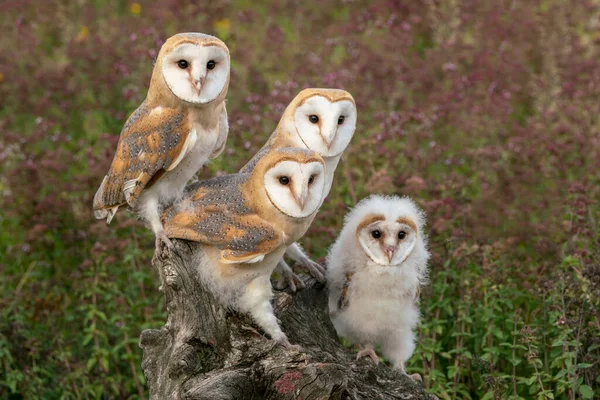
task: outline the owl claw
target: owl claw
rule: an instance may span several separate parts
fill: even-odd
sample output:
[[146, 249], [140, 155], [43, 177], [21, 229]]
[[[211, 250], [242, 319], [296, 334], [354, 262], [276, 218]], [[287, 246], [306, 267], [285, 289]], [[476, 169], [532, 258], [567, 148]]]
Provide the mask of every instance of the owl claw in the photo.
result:
[[299, 277], [299, 276], [290, 271], [284, 271], [281, 275], [276, 284], [276, 288], [279, 290], [283, 290], [287, 285], [292, 293], [296, 293], [297, 289], [298, 290], [304, 289], [306, 287], [303, 281]]
[[298, 265], [308, 271], [309, 274], [320, 282], [325, 282], [325, 275], [326, 271], [321, 265], [307, 258], [299, 262]]
[[163, 255], [163, 244], [168, 250], [172, 250], [174, 246], [173, 245], [172, 241], [168, 238], [165, 231], [161, 231], [156, 234], [155, 243], [155, 252], [160, 255]]
[[283, 337], [282, 339], [278, 340], [278, 344], [285, 348], [287, 350], [299, 352], [303, 352], [302, 346], [298, 345], [292, 345], [287, 338], [288, 337]]
[[300, 289], [304, 289], [306, 287], [304, 283], [300, 277], [294, 273], [285, 261], [281, 260], [279, 264], [277, 265], [276, 270], [279, 275], [279, 278], [273, 286], [278, 290], [282, 290], [286, 288], [286, 285], [290, 290], [293, 293]]
[[360, 350], [357, 354], [356, 360], [358, 361], [361, 358], [366, 356], [372, 359], [377, 366], [379, 362], [379, 358], [376, 353], [372, 345], [368, 344], [370, 345], [366, 345], [364, 349]]
[[416, 373], [412, 374], [407, 374], [404, 366], [404, 362], [402, 361], [398, 361], [398, 362], [394, 364], [394, 369], [398, 370], [401, 373], [407, 376], [417, 383], [423, 383], [423, 380], [420, 374]]

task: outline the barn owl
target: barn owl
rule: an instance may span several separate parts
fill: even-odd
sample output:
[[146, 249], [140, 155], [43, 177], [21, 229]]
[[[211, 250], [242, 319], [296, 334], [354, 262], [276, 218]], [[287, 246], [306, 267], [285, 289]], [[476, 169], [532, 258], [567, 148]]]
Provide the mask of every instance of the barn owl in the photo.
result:
[[308, 228], [321, 201], [321, 196], [325, 181], [324, 163], [321, 157], [311, 150], [294, 148], [279, 148], [271, 151], [259, 160], [251, 172], [228, 175], [194, 183], [187, 188], [182, 199], [164, 212], [162, 219], [168, 237], [191, 240], [202, 243], [202, 250], [198, 260], [200, 278], [224, 304], [250, 314], [262, 329], [278, 342], [287, 347], [289, 342], [277, 323], [270, 301], [272, 293], [269, 277], [288, 246], [303, 236]]
[[161, 48], [156, 61], [146, 99], [127, 120], [122, 130], [114, 159], [94, 198], [93, 207], [96, 218], [110, 221], [121, 206], [130, 206], [151, 226], [156, 238], [156, 248], [160, 251], [162, 241], [170, 248], [171, 243], [165, 234], [160, 218], [160, 207], [177, 199], [181, 194], [187, 182], [209, 159], [219, 156], [225, 147], [228, 131], [227, 115], [224, 100], [228, 90], [230, 70], [230, 58], [227, 46], [217, 38], [199, 33], [180, 33], [168, 39]]
[[413, 331], [419, 320], [418, 298], [420, 286], [426, 279], [429, 254], [423, 230], [425, 219], [423, 212], [408, 198], [373, 196], [363, 199], [346, 217], [343, 229], [327, 256], [327, 278], [329, 289], [329, 310], [332, 321], [339, 335], [345, 337], [356, 344], [366, 346], [357, 354], [357, 359], [364, 356], [370, 356], [375, 362], [379, 361], [373, 346], [379, 345], [384, 356], [401, 372], [405, 373], [404, 364], [411, 356], [415, 348]]
[[[316, 89], [312, 88], [302, 90], [287, 107], [275, 131], [261, 150], [240, 170], [243, 172], [252, 170], [256, 162], [273, 148], [286, 147], [306, 148], [317, 152], [323, 158], [325, 165], [325, 182], [321, 200], [321, 204], [327, 196], [331, 188], [335, 170], [344, 151], [348, 145], [355, 131], [357, 119], [357, 111], [353, 97], [347, 91], [336, 89]], [[315, 277], [321, 281], [324, 277], [324, 269], [309, 258], [298, 244], [294, 243], [286, 251], [287, 256], [305, 268]], [[302, 281], [296, 278], [291, 269], [282, 258], [278, 266], [277, 270], [288, 282], [294, 292], [296, 283], [302, 285]]]

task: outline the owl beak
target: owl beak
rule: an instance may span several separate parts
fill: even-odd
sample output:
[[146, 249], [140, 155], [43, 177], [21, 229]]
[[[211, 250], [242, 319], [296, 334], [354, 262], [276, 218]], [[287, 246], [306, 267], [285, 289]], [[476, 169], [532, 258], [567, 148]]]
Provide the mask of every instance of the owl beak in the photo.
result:
[[336, 127], [328, 136], [324, 138], [328, 149], [330, 149], [334, 141], [337, 130], [337, 128]]
[[294, 196], [297, 203], [301, 210], [302, 212], [304, 209], [304, 208], [308, 195], [307, 191], [302, 191], [299, 196]]
[[200, 78], [196, 80], [193, 80], [193, 83], [192, 83], [195, 89], [199, 92], [201, 91], [202, 86], [203, 82], [203, 78]]
[[389, 263], [391, 264], [392, 260], [394, 255], [395, 249], [393, 246], [386, 246], [384, 251], [385, 253]]

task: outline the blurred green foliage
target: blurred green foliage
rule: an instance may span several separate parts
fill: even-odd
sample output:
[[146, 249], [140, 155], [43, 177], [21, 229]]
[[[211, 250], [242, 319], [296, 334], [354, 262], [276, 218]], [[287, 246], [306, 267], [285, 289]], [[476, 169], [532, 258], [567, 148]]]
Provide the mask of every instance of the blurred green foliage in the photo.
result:
[[25, 1], [1, 3], [0, 75], [0, 397], [11, 399], [127, 399], [147, 397], [137, 341], [141, 330], [165, 323], [164, 307], [150, 263], [153, 247], [152, 234], [131, 216], [122, 212], [110, 226], [92, 218], [91, 198], [108, 168], [124, 120], [144, 99], [155, 56], [163, 41], [178, 31], [199, 31], [220, 36], [230, 46], [233, 70], [228, 102], [231, 129], [226, 152], [201, 172], [200, 177], [236, 171], [264, 144], [287, 104], [302, 87], [341, 87], [353, 93], [359, 110], [358, 130], [338, 169], [333, 190], [303, 242], [310, 254], [321, 260], [341, 227], [345, 209], [370, 193], [411, 194], [428, 213], [432, 257], [430, 285], [422, 292], [422, 322], [417, 349], [407, 369], [424, 375], [426, 387], [442, 399], [592, 399], [600, 395], [600, 231], [597, 223], [600, 215], [600, 1], [510, 0], [385, 1], [295, 2], [280, 0], [264, 3], [242, 0], [202, 2], [187, 0], [162, 1]]

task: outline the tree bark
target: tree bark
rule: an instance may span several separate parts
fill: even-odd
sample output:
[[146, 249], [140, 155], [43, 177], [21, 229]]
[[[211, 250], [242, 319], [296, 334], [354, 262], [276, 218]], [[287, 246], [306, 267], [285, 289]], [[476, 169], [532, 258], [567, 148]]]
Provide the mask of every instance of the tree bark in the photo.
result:
[[201, 248], [197, 243], [174, 239], [174, 249], [163, 258], [155, 257], [153, 264], [157, 268], [168, 311], [168, 322], [160, 329], [146, 329], [140, 335], [140, 346], [143, 350], [142, 367], [149, 387], [151, 399], [221, 400], [228, 399], [343, 399], [426, 399], [434, 397], [425, 393], [420, 385], [382, 363], [378, 365], [367, 359], [355, 360], [356, 353], [341, 345], [328, 316], [327, 295], [325, 286], [308, 277], [303, 277], [307, 288], [295, 295], [276, 290], [273, 302], [276, 314], [291, 343], [300, 345], [303, 350], [285, 349], [264, 336], [249, 317], [223, 307], [199, 281], [194, 260]]

